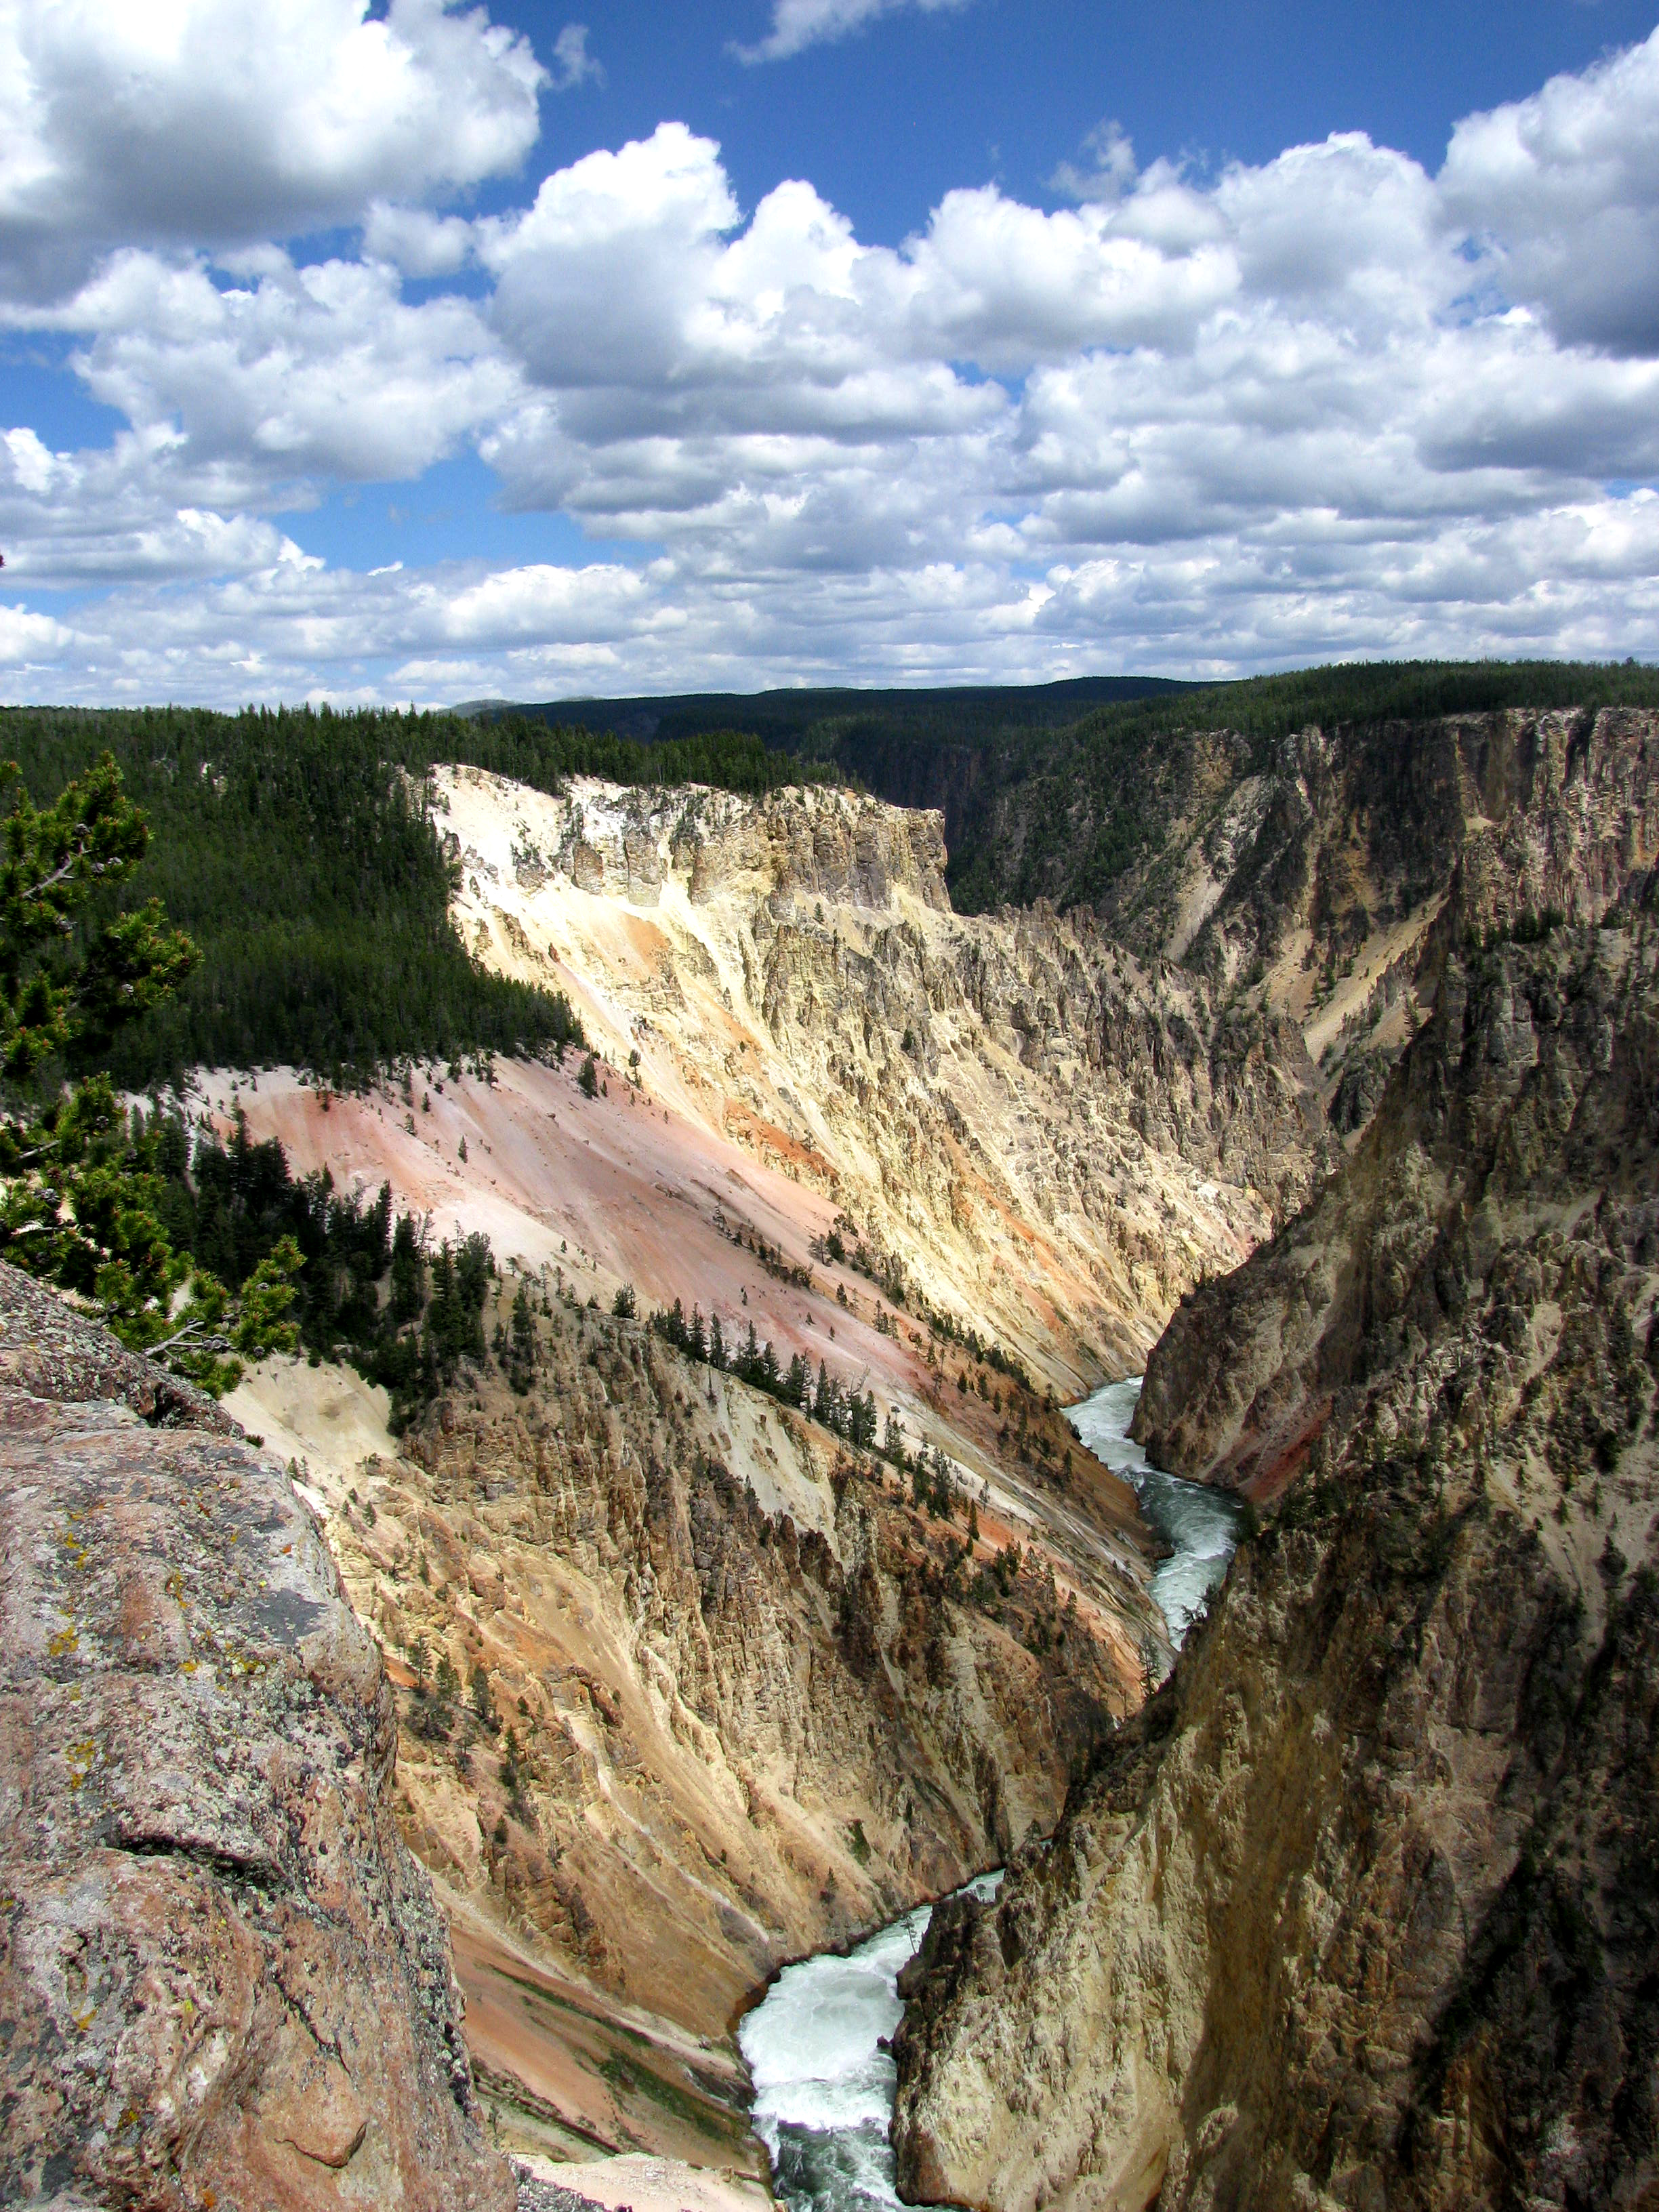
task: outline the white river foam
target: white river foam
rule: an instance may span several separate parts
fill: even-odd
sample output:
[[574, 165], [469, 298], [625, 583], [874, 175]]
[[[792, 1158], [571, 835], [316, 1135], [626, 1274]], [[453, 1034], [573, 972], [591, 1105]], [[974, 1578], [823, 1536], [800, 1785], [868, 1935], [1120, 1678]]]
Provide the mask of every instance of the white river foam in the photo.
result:
[[[882, 2045], [896, 2030], [903, 2010], [896, 1986], [898, 1973], [920, 1947], [933, 1911], [924, 1905], [888, 1925], [843, 1958], [826, 1953], [784, 1969], [762, 2002], [741, 2021], [738, 2037], [754, 2084], [752, 2124], [771, 2155], [777, 2193], [793, 2212], [857, 2212], [857, 2208], [894, 2208], [898, 2204], [889, 2133], [896, 2077], [893, 2059]], [[970, 1886], [980, 1896], [992, 1895], [1001, 1876], [993, 1874]]]
[[1067, 1417], [1083, 1442], [1100, 1460], [1134, 1484], [1144, 1516], [1172, 1547], [1171, 1555], [1156, 1566], [1151, 1583], [1151, 1595], [1164, 1613], [1176, 1649], [1223, 1578], [1242, 1533], [1244, 1509], [1231, 1494], [1152, 1468], [1142, 1449], [1127, 1435], [1140, 1392], [1141, 1378], [1133, 1377], [1106, 1387], [1067, 1409]]

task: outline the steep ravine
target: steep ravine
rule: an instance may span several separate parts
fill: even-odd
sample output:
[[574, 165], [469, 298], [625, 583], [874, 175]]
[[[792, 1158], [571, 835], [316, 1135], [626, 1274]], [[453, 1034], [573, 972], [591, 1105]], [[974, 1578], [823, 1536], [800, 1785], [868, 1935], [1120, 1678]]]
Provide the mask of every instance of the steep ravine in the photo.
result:
[[[1168, 1664], [1169, 1643], [1146, 1586], [1155, 1552], [1132, 1491], [1077, 1444], [1054, 1401], [1139, 1362], [1182, 1288], [1247, 1249], [1334, 1154], [1297, 1032], [1169, 969], [1128, 961], [1083, 916], [951, 915], [937, 822], [844, 793], [629, 792], [580, 782], [558, 800], [467, 770], [434, 778], [439, 823], [460, 869], [455, 916], [483, 959], [568, 988], [602, 1051], [592, 1097], [566, 1066], [416, 1067], [365, 1095], [337, 1096], [278, 1072], [202, 1081], [203, 1105], [283, 1140], [295, 1165], [433, 1212], [435, 1235], [486, 1231], [505, 1268], [501, 1320], [523, 1279], [536, 1307], [538, 1375], [524, 1397], [497, 1371], [466, 1378], [376, 1463], [301, 1445], [352, 1597], [390, 1653], [402, 1724], [399, 1816], [450, 1912], [483, 2091], [508, 2140], [744, 2157], [730, 2014], [768, 1968], [948, 1888], [1057, 1817], [1072, 1777]], [[947, 1521], [866, 1455], [605, 1310], [630, 1284], [643, 1313], [679, 1301], [872, 1394], [878, 1419], [948, 1468], [957, 1500]], [[307, 1374], [282, 1370], [249, 1424], [293, 1437]]]
[[[957, 1899], [905, 1914], [847, 1953], [825, 1953], [787, 1968], [742, 2023], [740, 2039], [754, 2085], [753, 2118], [771, 2156], [774, 2184], [790, 2212], [892, 2212], [898, 2203], [890, 2131], [896, 2075], [890, 2039], [902, 2021], [903, 2002], [926, 1978], [918, 1954], [936, 1911], [951, 1918]], [[1127, 1434], [1139, 1381], [1108, 1387], [1068, 1411], [1068, 1418], [1106, 1462], [1130, 1469], [1145, 1495], [1149, 1480], [1161, 1486], [1151, 1506], [1169, 1548], [1152, 1584], [1176, 1646], [1227, 1566], [1243, 1519], [1231, 1501], [1175, 1477], [1151, 1475]], [[994, 1897], [1001, 1877], [994, 1874], [971, 1885], [971, 1895], [982, 1902]]]
[[507, 2141], [561, 2148], [642, 2146], [726, 2164], [744, 2160], [743, 2101], [727, 2022], [749, 1992], [781, 1960], [859, 1933], [1000, 1858], [1030, 1828], [1052, 1826], [1068, 1782], [1166, 1650], [1136, 1560], [1133, 1492], [1076, 1451], [1066, 1505], [1049, 1528], [981, 1498], [977, 1532], [915, 1506], [907, 1483], [779, 1402], [685, 1359], [643, 1327], [550, 1298], [527, 1393], [481, 1374], [445, 1397], [390, 1458], [328, 1483], [330, 1537], [356, 1604], [393, 1655], [402, 1738], [397, 1783], [402, 1825], [450, 1911], [483, 2089]]
[[1188, 1298], [1150, 1361], [1139, 1423], [1149, 1450], [1184, 1472], [1247, 1490], [1261, 1521], [1167, 1685], [1111, 1741], [1048, 1844], [1018, 1852], [997, 1906], [939, 1913], [899, 2044], [898, 2162], [907, 2193], [1018, 2212], [1048, 2205], [1136, 2208], [1638, 2207], [1659, 2194], [1659, 1784], [1652, 1758], [1659, 1689], [1654, 1363], [1659, 1279], [1659, 933], [1646, 726], [1607, 716], [1533, 729], [1500, 818], [1469, 823], [1443, 911], [1424, 949], [1426, 1008], [1351, 1158], [1315, 1201], [1242, 1268]]

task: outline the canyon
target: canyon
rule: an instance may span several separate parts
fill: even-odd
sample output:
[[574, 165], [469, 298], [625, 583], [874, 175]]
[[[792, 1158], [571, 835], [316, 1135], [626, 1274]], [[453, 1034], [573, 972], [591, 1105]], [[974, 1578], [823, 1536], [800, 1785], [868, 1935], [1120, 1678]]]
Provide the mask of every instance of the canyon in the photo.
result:
[[[430, 801], [454, 870], [456, 922], [480, 959], [569, 994], [595, 1063], [426, 1066], [356, 1094], [277, 1070], [201, 1079], [196, 1110], [283, 1143], [295, 1168], [370, 1194], [384, 1178], [439, 1237], [486, 1232], [503, 1268], [486, 1328], [531, 1294], [534, 1379], [477, 1373], [394, 1441], [384, 1398], [333, 1367], [278, 1359], [234, 1394], [230, 1409], [293, 1468], [321, 1519], [354, 1604], [385, 1647], [400, 1722], [398, 1819], [449, 1915], [480, 2092], [500, 2142], [565, 2156], [636, 2148], [744, 2170], [755, 2163], [731, 2021], [773, 1968], [953, 1887], [1057, 1818], [1072, 1778], [1170, 1663], [1167, 1631], [1147, 1587], [1158, 1548], [1127, 1485], [1084, 1449], [1057, 1408], [1085, 1386], [1139, 1367], [1179, 1288], [1248, 1251], [1334, 1153], [1294, 1026], [1234, 1012], [1170, 963], [1122, 954], [1084, 916], [957, 917], [944, 890], [939, 820], [831, 789], [759, 799], [574, 783], [558, 798], [467, 769], [435, 775]], [[870, 1454], [664, 1341], [643, 1319], [676, 1302], [871, 1396], [879, 1425], [947, 1474], [959, 1504], [943, 1519]]]
[[[82, 1341], [74, 1389], [23, 1377], [13, 1456], [69, 1419], [76, 1466], [210, 1449], [289, 1502], [272, 1521], [356, 1656], [337, 1681], [359, 1882], [430, 1962], [386, 2002], [409, 2028], [374, 2065], [340, 2051], [356, 2118], [303, 2168], [319, 2203], [408, 2154], [380, 2111], [417, 2105], [453, 2203], [511, 2201], [495, 2150], [577, 2161], [630, 2151], [760, 2178], [734, 2019], [769, 1974], [1006, 1862], [1000, 1895], [941, 1905], [905, 1986], [894, 2143], [906, 2195], [989, 2208], [1642, 2203], [1653, 2142], [1653, 1217], [1650, 714], [1612, 710], [1297, 732], [1263, 758], [1221, 730], [1156, 763], [1161, 831], [1090, 908], [952, 911], [939, 817], [827, 785], [759, 797], [572, 781], [550, 794], [470, 768], [436, 770], [422, 792], [450, 864], [455, 927], [483, 964], [568, 993], [593, 1057], [409, 1063], [354, 1090], [283, 1068], [198, 1073], [191, 1112], [422, 1216], [431, 1240], [487, 1233], [498, 1264], [483, 1328], [520, 1350], [466, 1369], [394, 1437], [386, 1395], [333, 1362], [268, 1361], [219, 1410], [169, 1408]], [[1238, 1495], [1249, 1534], [1178, 1661], [1150, 1587], [1158, 1547], [1129, 1483], [1087, 1451], [1064, 1406], [1145, 1368], [1136, 1431], [1155, 1464]], [[666, 1338], [649, 1316], [675, 1305], [871, 1401], [884, 1447], [868, 1449]], [[281, 2111], [284, 2026], [230, 2067], [224, 2110]], [[245, 1876], [216, 1844], [191, 1863], [233, 1918]], [[239, 1602], [218, 1555], [197, 1604]], [[258, 1684], [311, 1662], [260, 1651]]]

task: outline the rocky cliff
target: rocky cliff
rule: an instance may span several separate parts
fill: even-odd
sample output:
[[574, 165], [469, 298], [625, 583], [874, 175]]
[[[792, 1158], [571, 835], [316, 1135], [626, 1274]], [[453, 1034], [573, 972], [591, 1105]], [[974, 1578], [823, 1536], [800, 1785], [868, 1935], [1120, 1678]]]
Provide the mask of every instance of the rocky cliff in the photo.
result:
[[[1094, 1541], [1011, 1525], [987, 1504], [976, 1534], [915, 1507], [894, 1476], [780, 1403], [686, 1360], [640, 1325], [550, 1301], [526, 1390], [478, 1374], [341, 1498], [329, 1531], [358, 1608], [400, 1659], [398, 1793], [405, 1832], [440, 1881], [465, 1944], [538, 1962], [635, 2028], [630, 2067], [679, 2103], [682, 2155], [741, 2155], [740, 2089], [721, 2053], [733, 2012], [783, 1960], [851, 1936], [991, 1863], [1058, 1815], [1066, 1785], [1109, 1726], [1136, 1705], [1158, 1633], [1134, 1550], [1130, 1494], [1091, 1496], [1077, 1468], [1066, 1519], [1101, 1518]], [[623, 2079], [584, 2065], [545, 2085], [548, 2115], [614, 2146], [665, 2140]], [[490, 2060], [533, 2088], [540, 2062], [526, 2039]]]
[[390, 1801], [396, 1726], [379, 1655], [347, 1604], [318, 1528], [289, 1484], [211, 1406], [137, 1359], [11, 1268], [0, 1265], [0, 2033], [5, 2054], [0, 2197], [151, 2208], [392, 2206], [501, 2212], [515, 2202], [508, 2169], [485, 2148], [475, 2111], [447, 1936], [426, 1878], [398, 1838]]
[[1659, 1041], [1659, 957], [1647, 718], [1518, 718], [1487, 751], [1489, 811], [1471, 817], [1419, 969], [1427, 1006], [1350, 1159], [1315, 1202], [1230, 1279], [1196, 1291], [1152, 1357], [1143, 1404], [1148, 1446], [1178, 1468], [1245, 1488], [1263, 1517], [1169, 1685], [1112, 1743], [1048, 1847], [1023, 1852], [996, 1907], [942, 1915], [901, 2040], [900, 2173], [911, 2193], [995, 2207], [1637, 2206], [1659, 2194], [1659, 1781], [1653, 1761], [1659, 1639], [1654, 1385], [1659, 1173], [1653, 1073]]
[[1599, 908], [1626, 838], [1641, 850], [1653, 827], [1648, 754], [1659, 733], [1659, 716], [1644, 708], [1563, 711], [1522, 710], [1307, 726], [1262, 748], [1225, 729], [1185, 737], [1158, 765], [1168, 818], [1162, 837], [1111, 882], [1100, 903], [1110, 927], [1146, 957], [1166, 954], [1218, 988], [1228, 983], [1301, 1024], [1336, 1132], [1351, 1137], [1367, 1120], [1391, 1064], [1431, 997], [1437, 975], [1437, 922], [1458, 871], [1467, 878], [1479, 849], [1514, 860], [1530, 841], [1526, 889], [1535, 908], [1580, 917]]
[[938, 1309], [999, 1336], [1066, 1395], [1138, 1365], [1181, 1290], [1202, 1273], [1231, 1266], [1304, 1196], [1331, 1151], [1311, 1067], [1294, 1024], [1158, 957], [1142, 963], [1082, 915], [954, 915], [944, 888], [942, 821], [836, 790], [790, 791], [757, 801], [708, 791], [640, 792], [578, 780], [560, 799], [464, 768], [438, 776], [435, 796], [461, 884], [454, 912], [468, 943], [491, 965], [568, 988], [612, 1065], [636, 1071], [648, 1094], [794, 1179], [882, 1253], [901, 1255], [911, 1281]]
[[[1283, 1486], [1324, 1422], [1326, 1401], [1373, 1366], [1413, 1357], [1471, 1276], [1481, 1281], [1530, 1208], [1557, 1208], [1569, 1188], [1557, 1144], [1601, 1126], [1617, 1035], [1644, 1004], [1644, 969], [1622, 949], [1645, 939], [1647, 868], [1659, 846], [1659, 724], [1645, 714], [1606, 714], [1595, 718], [1515, 717], [1466, 734], [1486, 783], [1478, 815], [1463, 793], [1458, 863], [1413, 964], [1413, 988], [1427, 1024], [1407, 1077], [1392, 1086], [1346, 1172], [1251, 1267], [1190, 1293], [1150, 1360], [1136, 1429], [1159, 1465], [1240, 1486], [1259, 1499]], [[1624, 1160], [1611, 1148], [1577, 1158], [1580, 1198], [1604, 1164], [1638, 1188], [1650, 1170], [1643, 1151]], [[1602, 938], [1583, 935], [1584, 924], [1615, 924]]]

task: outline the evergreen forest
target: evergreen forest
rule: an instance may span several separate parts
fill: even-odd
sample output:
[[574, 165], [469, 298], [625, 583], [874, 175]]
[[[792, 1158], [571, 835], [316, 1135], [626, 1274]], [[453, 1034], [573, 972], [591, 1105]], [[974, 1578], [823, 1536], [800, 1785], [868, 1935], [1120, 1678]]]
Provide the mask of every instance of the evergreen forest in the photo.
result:
[[[426, 800], [425, 778], [435, 764], [465, 762], [551, 791], [578, 772], [630, 783], [700, 781], [757, 793], [810, 772], [750, 734], [708, 733], [656, 748], [603, 732], [422, 714], [254, 710], [234, 716], [169, 708], [126, 711], [0, 709], [0, 756], [15, 761], [27, 792], [54, 794], [108, 752], [153, 833], [141, 890], [127, 884], [90, 901], [76, 925], [83, 938], [131, 906], [155, 897], [201, 955], [174, 989], [112, 1040], [99, 1040], [95, 1064], [128, 1091], [151, 1091], [194, 1067], [297, 1064], [339, 1080], [409, 1057], [449, 1059], [480, 1053], [544, 1054], [580, 1041], [580, 1025], [564, 997], [487, 973], [465, 951], [448, 917], [453, 882]], [[73, 1073], [95, 1063], [70, 1054]]]

